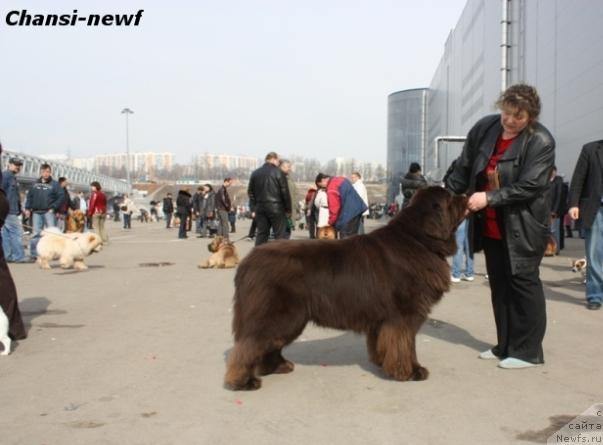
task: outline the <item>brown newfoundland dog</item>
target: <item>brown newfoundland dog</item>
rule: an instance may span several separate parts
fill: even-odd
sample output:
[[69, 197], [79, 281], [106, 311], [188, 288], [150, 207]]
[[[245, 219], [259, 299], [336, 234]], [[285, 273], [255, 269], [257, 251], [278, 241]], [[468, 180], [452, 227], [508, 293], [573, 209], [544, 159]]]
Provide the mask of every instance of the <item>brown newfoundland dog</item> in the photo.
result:
[[418, 191], [409, 205], [385, 226], [368, 234], [341, 240], [282, 241], [256, 247], [240, 264], [235, 279], [233, 327], [235, 345], [228, 358], [225, 387], [235, 390], [259, 389], [261, 381], [256, 375], [292, 372], [295, 365], [282, 356], [281, 349], [300, 336], [309, 320], [320, 326], [366, 334], [369, 358], [395, 380], [425, 380], [429, 372], [416, 361], [415, 336], [432, 308], [450, 287], [450, 268], [445, 258], [456, 252], [455, 230], [465, 216], [466, 196], [453, 196], [441, 187], [430, 187]]

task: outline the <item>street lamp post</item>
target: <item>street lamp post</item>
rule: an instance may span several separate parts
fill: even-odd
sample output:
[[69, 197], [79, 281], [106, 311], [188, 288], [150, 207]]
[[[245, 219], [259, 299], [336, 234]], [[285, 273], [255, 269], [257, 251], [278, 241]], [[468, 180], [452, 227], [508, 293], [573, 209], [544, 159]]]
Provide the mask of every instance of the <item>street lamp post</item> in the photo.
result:
[[124, 108], [121, 112], [121, 114], [125, 114], [126, 120], [126, 166], [127, 180], [128, 190], [131, 191], [130, 163], [129, 139], [129, 115], [134, 113], [130, 108]]

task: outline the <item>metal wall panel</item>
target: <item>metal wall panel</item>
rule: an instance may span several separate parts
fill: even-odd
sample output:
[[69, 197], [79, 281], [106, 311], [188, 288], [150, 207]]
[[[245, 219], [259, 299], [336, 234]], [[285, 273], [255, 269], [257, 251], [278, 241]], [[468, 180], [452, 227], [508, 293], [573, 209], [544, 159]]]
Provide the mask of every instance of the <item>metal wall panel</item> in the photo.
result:
[[387, 145], [387, 200], [391, 203], [399, 191], [400, 179], [408, 170], [410, 163], [417, 162], [422, 163], [422, 157], [425, 139], [425, 116], [426, 89], [414, 89], [393, 93], [388, 96], [388, 122]]

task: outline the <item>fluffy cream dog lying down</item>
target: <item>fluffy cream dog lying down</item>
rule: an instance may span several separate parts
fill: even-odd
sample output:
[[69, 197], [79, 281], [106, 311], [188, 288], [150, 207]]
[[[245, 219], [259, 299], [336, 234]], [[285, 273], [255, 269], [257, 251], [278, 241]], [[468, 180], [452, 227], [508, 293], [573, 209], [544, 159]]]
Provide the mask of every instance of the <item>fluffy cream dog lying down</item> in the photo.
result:
[[42, 269], [50, 269], [49, 261], [59, 259], [61, 268], [74, 268], [78, 270], [85, 270], [87, 267], [82, 260], [87, 256], [94, 252], [99, 252], [102, 248], [102, 240], [98, 235], [92, 232], [82, 233], [62, 233], [58, 228], [48, 228], [43, 231], [41, 238], [37, 246], [38, 257], [37, 262]]

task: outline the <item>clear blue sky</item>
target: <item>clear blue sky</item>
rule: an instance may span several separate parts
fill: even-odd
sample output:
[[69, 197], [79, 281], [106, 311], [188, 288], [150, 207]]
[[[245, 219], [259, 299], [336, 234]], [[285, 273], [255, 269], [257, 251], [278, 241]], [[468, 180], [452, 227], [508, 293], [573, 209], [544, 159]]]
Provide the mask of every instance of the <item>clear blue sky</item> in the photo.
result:
[[[387, 94], [397, 90], [428, 86], [442, 54], [446, 37], [460, 16], [466, 0], [398, 0], [348, 1], [339, 0], [127, 1], [1, 1], [0, 6], [0, 138], [6, 148], [35, 154], [66, 153], [68, 149], [75, 158], [125, 150], [125, 124], [121, 109], [129, 106], [135, 113], [131, 118], [131, 151], [174, 151], [179, 162], [188, 162], [194, 153], [213, 152], [262, 156], [269, 150], [324, 159], [340, 156], [385, 162]], [[8, 27], [4, 21], [9, 10], [26, 9], [31, 13], [70, 13], [77, 2], [79, 14], [132, 13], [145, 9], [140, 27], [119, 28], [69, 27]]]

